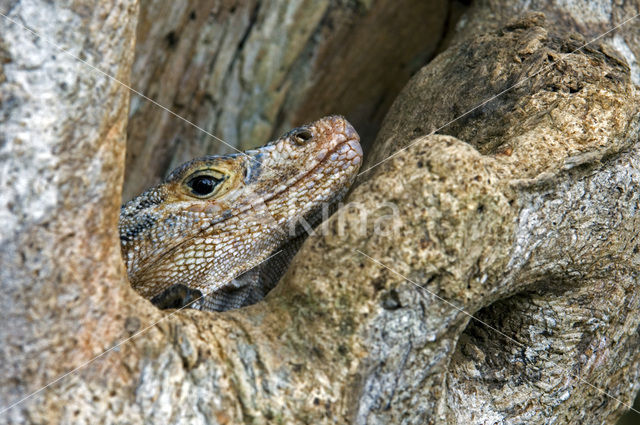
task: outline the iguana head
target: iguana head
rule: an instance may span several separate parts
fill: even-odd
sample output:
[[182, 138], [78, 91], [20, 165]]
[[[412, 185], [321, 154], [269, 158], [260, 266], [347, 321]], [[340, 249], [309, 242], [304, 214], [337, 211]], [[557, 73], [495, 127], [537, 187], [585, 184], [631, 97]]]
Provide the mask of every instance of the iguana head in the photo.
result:
[[296, 235], [291, 232], [296, 223], [328, 204], [335, 203], [344, 195], [355, 178], [362, 159], [359, 137], [351, 125], [341, 116], [330, 116], [293, 130], [265, 146], [242, 153], [198, 158], [184, 164], [172, 171], [163, 183], [146, 191], [122, 207], [119, 226], [122, 252], [132, 286], [147, 298], [152, 298], [173, 284], [180, 284], [206, 292], [214, 291], [236, 276], [252, 268]]

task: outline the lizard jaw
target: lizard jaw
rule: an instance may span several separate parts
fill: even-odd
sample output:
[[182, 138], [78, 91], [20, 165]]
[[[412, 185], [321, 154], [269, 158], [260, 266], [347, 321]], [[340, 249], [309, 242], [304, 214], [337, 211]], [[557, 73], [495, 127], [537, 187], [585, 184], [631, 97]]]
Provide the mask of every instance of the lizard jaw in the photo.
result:
[[[321, 209], [323, 204], [337, 203], [347, 191], [354, 179], [362, 161], [362, 151], [356, 131], [344, 118], [335, 116], [325, 118], [289, 133], [275, 142], [249, 152], [242, 156], [237, 154], [220, 157], [208, 157], [191, 161], [175, 170], [159, 189], [146, 192], [129, 208], [123, 208], [121, 234], [128, 235], [128, 229], [146, 217], [155, 219], [140, 224], [140, 239], [127, 238], [123, 243], [123, 252], [132, 284], [137, 291], [147, 298], [152, 298], [173, 284], [181, 283], [190, 288], [204, 291], [223, 284], [229, 277], [250, 269], [269, 255], [274, 247], [301, 235], [288, 233], [289, 226]], [[258, 159], [265, 167], [257, 167], [246, 183], [258, 190], [234, 189], [246, 191], [241, 197], [233, 196], [225, 200], [230, 205], [213, 215], [215, 203], [197, 203], [206, 207], [200, 211], [193, 202], [181, 211], [182, 200], [169, 206], [171, 193], [193, 168], [209, 164], [219, 164], [218, 158], [231, 165], [250, 160], [245, 155], [254, 156], [253, 165]], [[247, 216], [246, 212], [256, 200], [267, 207], [280, 230], [258, 229], [255, 217]], [[311, 131], [315, 136], [305, 144], [295, 144], [292, 139], [300, 129]], [[166, 194], [156, 200], [150, 196], [157, 192]], [[264, 243], [252, 240], [264, 237]], [[147, 235], [143, 234], [146, 228], [151, 229]]]

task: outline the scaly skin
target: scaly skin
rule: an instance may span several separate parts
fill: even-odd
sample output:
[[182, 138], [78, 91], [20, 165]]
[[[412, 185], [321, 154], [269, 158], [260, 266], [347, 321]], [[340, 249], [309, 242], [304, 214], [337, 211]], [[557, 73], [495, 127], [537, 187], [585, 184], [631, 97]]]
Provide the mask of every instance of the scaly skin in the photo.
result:
[[[146, 191], [122, 207], [119, 226], [122, 252], [132, 286], [143, 296], [152, 300], [161, 307], [179, 307], [197, 299], [191, 306], [206, 310], [227, 310], [256, 302], [274, 286], [305, 236], [302, 225], [308, 222], [312, 227], [319, 221], [323, 207], [336, 204], [344, 195], [354, 180], [362, 160], [359, 138], [352, 126], [342, 117], [330, 116], [291, 131], [277, 140], [257, 149], [238, 154], [205, 157], [193, 160], [175, 169], [163, 183]], [[281, 250], [270, 261], [262, 262]]]

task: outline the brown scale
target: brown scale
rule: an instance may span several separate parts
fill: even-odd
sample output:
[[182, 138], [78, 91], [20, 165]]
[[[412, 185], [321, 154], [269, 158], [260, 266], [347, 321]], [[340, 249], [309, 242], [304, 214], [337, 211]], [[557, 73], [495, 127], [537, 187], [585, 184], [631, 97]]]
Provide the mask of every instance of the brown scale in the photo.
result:
[[361, 164], [362, 154], [357, 133], [343, 117], [331, 116], [293, 130], [262, 147], [239, 154], [197, 158], [173, 170], [163, 183], [146, 191], [122, 206], [119, 227], [122, 252], [132, 287], [161, 308], [179, 308], [185, 306], [214, 311], [222, 311], [255, 303], [264, 297], [276, 284], [307, 235], [305, 230], [320, 223], [323, 209], [333, 210], [353, 182]]

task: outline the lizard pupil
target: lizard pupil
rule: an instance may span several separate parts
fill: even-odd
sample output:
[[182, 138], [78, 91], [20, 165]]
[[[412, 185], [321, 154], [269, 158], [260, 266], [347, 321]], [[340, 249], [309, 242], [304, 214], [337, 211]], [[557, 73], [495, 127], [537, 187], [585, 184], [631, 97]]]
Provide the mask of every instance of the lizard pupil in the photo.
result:
[[212, 176], [206, 175], [202, 175], [194, 177], [187, 184], [191, 189], [194, 194], [198, 196], [205, 196], [209, 195], [214, 192], [216, 186], [224, 179], [218, 179]]

